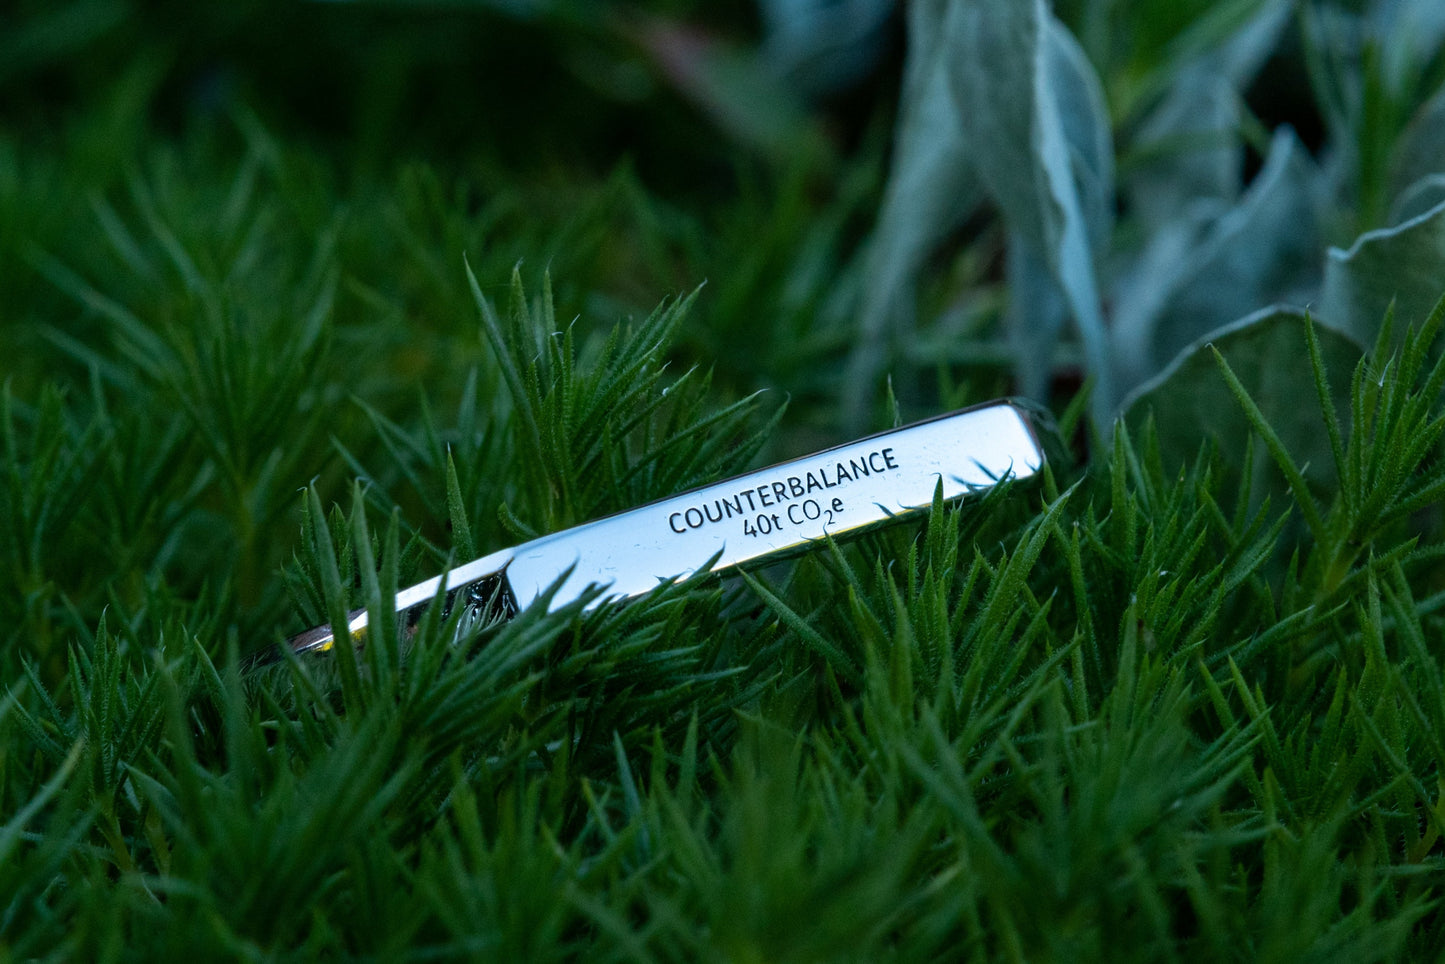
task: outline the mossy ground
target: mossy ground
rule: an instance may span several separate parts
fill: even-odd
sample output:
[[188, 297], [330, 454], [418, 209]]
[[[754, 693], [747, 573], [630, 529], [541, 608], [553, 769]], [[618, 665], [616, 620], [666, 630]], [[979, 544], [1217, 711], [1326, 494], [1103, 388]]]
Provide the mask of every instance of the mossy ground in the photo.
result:
[[[1172, 459], [1147, 427], [1091, 436], [1087, 461], [1055, 464], [1046, 478], [742, 578], [669, 587], [630, 606], [526, 614], [453, 643], [454, 627], [434, 618], [403, 639], [386, 619], [364, 650], [245, 672], [245, 658], [356, 605], [384, 614], [394, 588], [465, 557], [840, 438], [850, 332], [829, 305], [860, 282], [857, 255], [881, 193], [893, 87], [882, 80], [837, 113], [829, 141], [780, 155], [737, 145], [660, 84], [639, 104], [619, 97], [636, 58], [585, 22], [353, 5], [232, 6], [225, 13], [81, 2], [24, 11], [0, 77], [0, 669], [0, 958], [149, 959], [168, 957], [588, 960], [1392, 960], [1438, 953], [1445, 794], [1445, 677], [1440, 670], [1445, 581], [1438, 319], [1405, 318], [1356, 369], [1347, 410], [1336, 411], [1309, 330], [1298, 345], [1333, 472], [1300, 466], [1237, 381], [1232, 397], [1255, 431], [1246, 449]], [[870, 415], [873, 425], [993, 398], [1012, 385], [998, 352], [961, 361], [920, 341]], [[984, 224], [924, 289], [923, 303], [969, 289], [959, 339], [997, 335], [999, 234]], [[1055, 397], [1066, 438], [1083, 438], [1084, 394]]]

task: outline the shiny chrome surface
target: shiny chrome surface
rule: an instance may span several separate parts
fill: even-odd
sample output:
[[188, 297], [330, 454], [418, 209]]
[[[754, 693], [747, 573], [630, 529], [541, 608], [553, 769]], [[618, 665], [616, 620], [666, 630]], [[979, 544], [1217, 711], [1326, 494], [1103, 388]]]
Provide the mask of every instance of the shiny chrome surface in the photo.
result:
[[[444, 589], [451, 592], [499, 573], [517, 606], [526, 607], [571, 568], [570, 574], [549, 602], [553, 610], [574, 601], [593, 584], [607, 591], [592, 604], [645, 593], [659, 584], [691, 576], [715, 557], [714, 570], [724, 570], [804, 549], [828, 535], [835, 537], [927, 509], [941, 479], [945, 501], [989, 488], [1004, 477], [1027, 478], [1042, 469], [1044, 457], [1027, 415], [1010, 403], [996, 403], [946, 415], [862, 439], [578, 526], [491, 554], [398, 593], [397, 613], [423, 606]], [[320, 627], [291, 640], [296, 651], [328, 649], [333, 641], [329, 630]], [[365, 612], [354, 615], [349, 627], [354, 638], [366, 628]]]

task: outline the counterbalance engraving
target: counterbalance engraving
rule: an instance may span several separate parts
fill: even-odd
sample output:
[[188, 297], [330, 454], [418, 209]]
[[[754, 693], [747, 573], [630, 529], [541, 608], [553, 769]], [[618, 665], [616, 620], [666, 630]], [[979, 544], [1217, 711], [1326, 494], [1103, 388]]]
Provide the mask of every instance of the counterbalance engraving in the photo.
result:
[[884, 447], [853, 458], [843, 459], [779, 479], [741, 489], [732, 494], [703, 501], [668, 514], [667, 523], [672, 532], [681, 534], [735, 518], [743, 519], [744, 535], [767, 534], [782, 527], [785, 520], [795, 525], [817, 520], [829, 525], [845, 507], [840, 497], [810, 498], [811, 493], [834, 489], [863, 478], [881, 476], [900, 467], [893, 447]]

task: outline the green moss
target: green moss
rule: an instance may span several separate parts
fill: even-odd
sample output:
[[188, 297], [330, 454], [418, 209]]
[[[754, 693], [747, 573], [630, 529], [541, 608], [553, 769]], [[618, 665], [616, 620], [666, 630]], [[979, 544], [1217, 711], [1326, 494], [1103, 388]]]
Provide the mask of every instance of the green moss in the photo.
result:
[[[1132, 417], [1105, 439], [1081, 426], [1089, 399], [1068, 371], [1055, 380], [1067, 435], [1089, 435], [1087, 459], [905, 524], [747, 576], [666, 587], [625, 607], [536, 612], [464, 634], [434, 611], [405, 639], [388, 619], [363, 650], [242, 670], [288, 634], [363, 605], [384, 618], [395, 588], [466, 557], [842, 438], [866, 231], [879, 204], [894, 85], [874, 78], [849, 139], [819, 124], [788, 149], [733, 143], [653, 72], [629, 19], [562, 2], [533, 12], [300, 3], [278, 20], [257, 4], [184, 15], [191, 42], [176, 39], [175, 9], [83, 1], [23, 6], [0, 57], [0, 958], [835, 960], [1396, 959], [1436, 955], [1445, 821], [1445, 545], [1438, 311], [1387, 326], [1347, 379], [1309, 326], [1269, 330], [1273, 352], [1298, 330], [1298, 419], [1277, 430], [1237, 352], [1189, 370], [1231, 401], [1231, 449]], [[893, 363], [900, 390], [867, 410], [874, 426], [1008, 391], [999, 221], [981, 214], [915, 286], [923, 322]], [[1126, 44], [1127, 13], [1075, 19], [1111, 91], [1142, 112], [1168, 59]], [[1157, 3], [1151, 30], [1191, 50], [1237, 28], [1238, 13], [1189, 25]], [[532, 89], [494, 86], [516, 75], [519, 43], [552, 71]], [[1322, 466], [1303, 465], [1294, 440], [1315, 414]], [[337, 106], [291, 94], [312, 80]], [[616, 124], [638, 135], [621, 158]]]

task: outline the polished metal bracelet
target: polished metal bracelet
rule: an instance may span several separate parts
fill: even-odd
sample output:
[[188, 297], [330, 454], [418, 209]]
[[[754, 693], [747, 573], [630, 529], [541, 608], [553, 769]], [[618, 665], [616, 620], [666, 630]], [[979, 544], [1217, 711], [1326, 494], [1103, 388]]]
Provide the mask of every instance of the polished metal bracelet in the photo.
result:
[[[1041, 471], [1045, 458], [1031, 414], [1012, 402], [994, 402], [926, 420], [703, 487], [494, 552], [397, 593], [396, 615], [413, 624], [436, 596], [445, 594], [448, 613], [463, 605], [462, 623], [509, 617], [557, 586], [546, 603], [553, 610], [575, 601], [594, 587], [600, 590], [588, 606], [640, 595], [663, 583], [683, 579], [708, 566], [715, 572], [762, 563], [837, 538], [928, 510], [940, 485], [945, 502], [985, 491], [1004, 479], [1025, 479]], [[287, 641], [297, 653], [325, 651], [336, 642], [331, 626], [319, 626]], [[369, 615], [363, 610], [350, 615], [347, 629], [354, 640], [364, 635]]]

